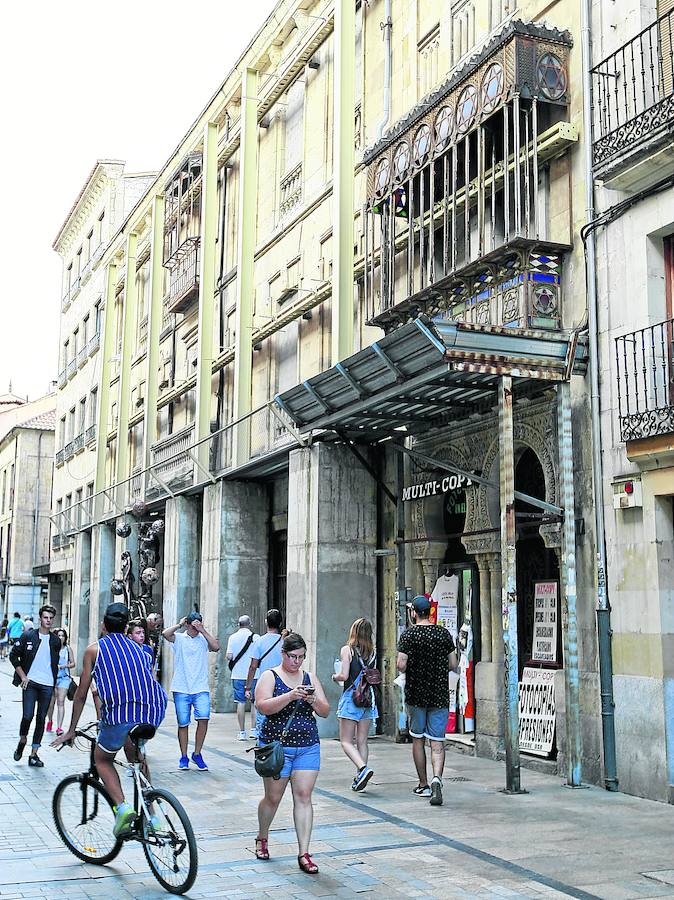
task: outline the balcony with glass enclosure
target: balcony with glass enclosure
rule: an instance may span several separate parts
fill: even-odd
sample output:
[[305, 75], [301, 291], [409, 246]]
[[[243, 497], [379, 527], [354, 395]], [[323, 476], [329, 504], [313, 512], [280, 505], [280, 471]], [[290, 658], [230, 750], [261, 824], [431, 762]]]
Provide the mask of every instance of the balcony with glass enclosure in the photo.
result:
[[163, 303], [164, 315], [186, 311], [198, 296], [199, 276], [199, 245], [201, 221], [202, 153], [192, 153], [187, 156], [165, 184], [165, 214], [163, 264], [168, 271], [167, 288]]
[[630, 192], [644, 188], [674, 173], [674, 148], [672, 144], [672, 130], [674, 122], [674, 11], [671, 9], [592, 68], [593, 158], [596, 177], [608, 188]]
[[549, 218], [545, 168], [578, 140], [576, 130], [568, 121], [568, 57], [571, 45], [570, 34], [540, 25], [511, 21], [484, 48], [415, 107], [364, 156], [368, 171], [368, 198], [364, 211], [364, 292], [368, 321], [388, 331], [422, 314], [486, 325], [559, 328], [561, 313], [561, 268], [563, 254], [570, 249], [568, 229], [558, 233]]

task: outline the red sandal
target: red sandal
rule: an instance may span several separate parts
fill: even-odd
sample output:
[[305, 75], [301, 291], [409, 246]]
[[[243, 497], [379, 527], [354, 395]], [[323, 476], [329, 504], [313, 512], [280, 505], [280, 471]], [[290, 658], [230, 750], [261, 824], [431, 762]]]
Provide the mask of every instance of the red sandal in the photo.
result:
[[300, 869], [307, 874], [316, 874], [320, 871], [318, 867], [312, 860], [308, 852], [298, 856], [298, 864]]
[[268, 839], [257, 837], [255, 839], [255, 855], [258, 860], [269, 860], [270, 858], [268, 847]]

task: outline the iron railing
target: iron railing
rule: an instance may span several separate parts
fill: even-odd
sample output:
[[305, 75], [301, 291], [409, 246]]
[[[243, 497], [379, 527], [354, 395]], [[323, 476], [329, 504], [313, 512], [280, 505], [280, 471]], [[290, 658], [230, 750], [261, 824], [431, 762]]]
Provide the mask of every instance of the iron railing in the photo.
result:
[[97, 331], [88, 342], [86, 346], [87, 353], [91, 356], [99, 349], [100, 343], [100, 332]]
[[77, 362], [77, 368], [81, 368], [88, 359], [88, 353], [85, 345], [78, 353], [76, 358]]
[[64, 449], [56, 451], [55, 458], [55, 464], [57, 468], [62, 466], [64, 464], [64, 460], [65, 454]]
[[85, 436], [85, 444], [88, 445], [96, 440], [96, 426], [97, 425], [93, 424], [86, 429]]
[[85, 439], [84, 438], [84, 433], [82, 432], [74, 438], [72, 443], [73, 449], [75, 453], [84, 448]]
[[661, 128], [669, 128], [674, 120], [674, 87], [673, 83], [674, 65], [674, 9], [663, 15], [592, 69], [592, 96], [594, 135], [593, 156], [595, 166], [603, 164], [615, 156], [632, 148]]
[[60, 389], [64, 387], [67, 382], [67, 373], [65, 369], [58, 373], [58, 388]]
[[64, 454], [65, 460], [71, 459], [74, 455], [74, 445], [72, 440], [65, 445]]
[[674, 320], [670, 319], [616, 338], [617, 395], [621, 437], [622, 441], [631, 441], [657, 435], [674, 433], [674, 360], [672, 342], [674, 331]]
[[64, 313], [68, 308], [70, 304], [71, 300], [71, 289], [69, 288], [65, 293], [62, 298], [61, 305], [61, 309]]
[[67, 378], [70, 379], [76, 374], [77, 368], [77, 361], [75, 357], [67, 364], [66, 371]]
[[52, 536], [52, 549], [56, 550], [60, 549], [61, 545], [61, 534], [56, 534]]
[[186, 241], [182, 249], [183, 253], [176, 253], [170, 273], [168, 290], [163, 300], [163, 310], [164, 314], [184, 311], [192, 300], [197, 295], [199, 283], [199, 242], [197, 237]]

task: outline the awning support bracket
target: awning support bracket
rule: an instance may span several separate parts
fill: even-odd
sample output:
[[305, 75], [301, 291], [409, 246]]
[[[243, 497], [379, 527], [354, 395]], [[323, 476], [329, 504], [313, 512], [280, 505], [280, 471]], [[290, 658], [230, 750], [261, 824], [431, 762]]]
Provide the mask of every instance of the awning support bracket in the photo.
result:
[[398, 502], [396, 497], [387, 485], [381, 479], [376, 471], [364, 455], [358, 450], [356, 446], [342, 431], [338, 432], [343, 440], [345, 445], [380, 487], [395, 506]]

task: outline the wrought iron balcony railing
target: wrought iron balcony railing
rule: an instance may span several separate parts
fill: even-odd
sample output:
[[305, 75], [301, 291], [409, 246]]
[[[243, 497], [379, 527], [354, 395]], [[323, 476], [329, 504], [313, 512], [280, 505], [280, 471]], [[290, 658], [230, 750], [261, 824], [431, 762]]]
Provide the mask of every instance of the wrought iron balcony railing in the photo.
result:
[[74, 445], [73, 441], [71, 441], [65, 445], [64, 450], [64, 456], [66, 461], [70, 459], [74, 456]]
[[592, 69], [592, 92], [594, 137], [593, 154], [595, 166], [599, 166], [628, 151], [635, 149], [639, 143], [651, 138], [660, 131], [668, 132], [674, 122], [674, 9], [663, 15]]
[[87, 360], [88, 356], [87, 348], [85, 345], [78, 353], [76, 358], [77, 364], [77, 368], [81, 368]]
[[56, 550], [60, 549], [61, 545], [61, 534], [57, 534], [52, 536], [52, 549]]
[[71, 300], [71, 289], [69, 288], [64, 294], [62, 298], [61, 307], [62, 312], [65, 312], [68, 308], [70, 304]]
[[626, 442], [659, 435], [674, 433], [674, 360], [672, 343], [674, 332], [674, 320], [671, 319], [616, 338], [617, 392], [621, 439]]
[[93, 355], [99, 348], [100, 344], [100, 333], [96, 331], [87, 344], [86, 349], [89, 356]]
[[58, 388], [60, 389], [64, 387], [67, 382], [67, 372], [64, 368], [58, 375]]
[[55, 464], [57, 468], [62, 466], [64, 463], [64, 455], [65, 457], [64, 449], [56, 451], [55, 460]]
[[75, 453], [83, 449], [85, 442], [84, 433], [81, 433], [74, 438], [72, 444], [73, 448], [73, 452]]
[[85, 438], [85, 444], [88, 445], [94, 442], [96, 438], [96, 425], [94, 424], [87, 428], [84, 438]]
[[72, 378], [76, 374], [77, 368], [77, 361], [74, 357], [67, 365], [66, 369], [66, 373], [68, 380]]
[[199, 238], [189, 238], [172, 257], [170, 270], [168, 290], [163, 301], [163, 308], [164, 314], [181, 312], [185, 311], [193, 300], [198, 296], [199, 280]]

